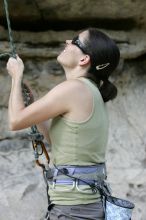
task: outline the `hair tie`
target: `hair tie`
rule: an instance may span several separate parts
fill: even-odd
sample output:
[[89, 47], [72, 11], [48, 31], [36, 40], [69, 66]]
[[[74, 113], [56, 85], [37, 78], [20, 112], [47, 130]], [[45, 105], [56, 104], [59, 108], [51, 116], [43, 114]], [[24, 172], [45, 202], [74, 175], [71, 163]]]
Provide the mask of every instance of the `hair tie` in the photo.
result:
[[103, 78], [105, 79], [100, 79], [105, 83], [109, 83], [109, 79], [107, 78]]
[[110, 63], [107, 63], [99, 65], [96, 66], [96, 70], [100, 70], [105, 68], [110, 65]]

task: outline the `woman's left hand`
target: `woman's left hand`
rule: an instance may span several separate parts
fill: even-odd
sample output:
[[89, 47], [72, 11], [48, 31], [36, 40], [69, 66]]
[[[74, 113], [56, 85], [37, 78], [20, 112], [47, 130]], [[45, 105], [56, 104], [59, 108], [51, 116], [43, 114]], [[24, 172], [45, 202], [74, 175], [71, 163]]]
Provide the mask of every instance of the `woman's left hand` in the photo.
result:
[[10, 57], [7, 63], [7, 70], [9, 74], [12, 78], [17, 78], [17, 77], [19, 78], [23, 76], [24, 66], [23, 62], [17, 54], [16, 58]]

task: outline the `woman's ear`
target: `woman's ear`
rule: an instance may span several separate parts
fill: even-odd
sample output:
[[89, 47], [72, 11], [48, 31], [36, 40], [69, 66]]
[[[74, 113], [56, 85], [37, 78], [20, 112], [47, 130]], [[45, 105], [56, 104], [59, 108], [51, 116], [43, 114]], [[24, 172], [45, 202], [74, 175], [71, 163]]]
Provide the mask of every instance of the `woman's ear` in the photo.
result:
[[85, 55], [83, 56], [82, 56], [79, 62], [79, 65], [82, 66], [86, 65], [90, 63], [90, 56], [89, 55]]

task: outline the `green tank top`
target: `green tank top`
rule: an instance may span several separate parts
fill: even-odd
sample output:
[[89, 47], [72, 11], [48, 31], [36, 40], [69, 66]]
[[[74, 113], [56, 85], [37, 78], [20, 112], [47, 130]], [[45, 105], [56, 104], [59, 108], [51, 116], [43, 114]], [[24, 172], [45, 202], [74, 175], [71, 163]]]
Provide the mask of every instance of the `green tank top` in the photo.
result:
[[[89, 117], [85, 121], [81, 122], [77, 122], [71, 121], [62, 116], [59, 116], [53, 119], [50, 129], [50, 136], [52, 144], [52, 162], [57, 165], [74, 165], [83, 166], [94, 165], [105, 162], [105, 155], [108, 136], [108, 116], [106, 106], [97, 87], [93, 82], [86, 78], [80, 78], [89, 88], [93, 95], [93, 104], [92, 111]], [[84, 193], [79, 192], [75, 189], [69, 194], [65, 195], [65, 192], [59, 192], [60, 190], [68, 188], [70, 186], [58, 186], [59, 190], [51, 190], [51, 186], [49, 192], [51, 200], [56, 204], [66, 205], [85, 204], [96, 202], [99, 197], [99, 194], [91, 195]], [[83, 186], [83, 188], [87, 188], [87, 186]], [[66, 196], [69, 196], [68, 200]], [[88, 188], [84, 190], [89, 190]]]

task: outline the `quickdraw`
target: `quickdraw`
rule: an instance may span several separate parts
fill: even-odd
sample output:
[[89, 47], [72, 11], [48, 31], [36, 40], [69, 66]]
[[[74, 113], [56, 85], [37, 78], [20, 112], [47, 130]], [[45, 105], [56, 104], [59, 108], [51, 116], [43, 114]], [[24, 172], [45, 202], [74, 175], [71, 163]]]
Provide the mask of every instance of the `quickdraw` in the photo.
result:
[[[47, 171], [44, 164], [39, 161], [39, 156], [43, 154], [45, 155], [47, 162], [48, 165], [50, 161], [50, 159], [46, 149], [45, 145], [43, 142], [44, 137], [42, 136], [44, 135], [40, 134], [35, 124], [31, 127], [31, 131], [28, 135], [32, 142], [36, 164], [42, 168], [43, 169], [43, 173], [46, 173]], [[13, 39], [11, 25], [9, 15], [8, 4], [7, 0], [4, 0], [4, 6], [6, 18], [8, 30], [9, 42], [11, 50], [10, 52], [5, 52], [7, 53], [0, 54], [0, 58], [7, 56], [11, 57], [16, 58], [16, 51]], [[30, 90], [26, 84], [24, 83], [22, 83], [22, 92], [25, 105], [26, 106], [30, 105], [34, 100]], [[41, 153], [39, 153], [39, 148], [41, 148]]]

